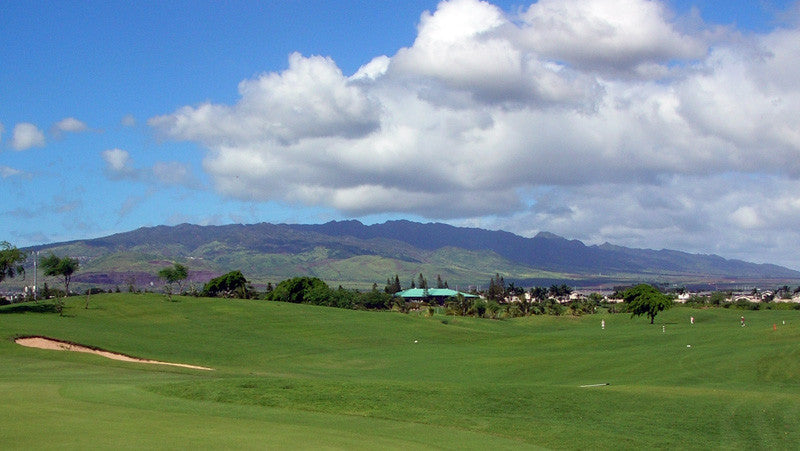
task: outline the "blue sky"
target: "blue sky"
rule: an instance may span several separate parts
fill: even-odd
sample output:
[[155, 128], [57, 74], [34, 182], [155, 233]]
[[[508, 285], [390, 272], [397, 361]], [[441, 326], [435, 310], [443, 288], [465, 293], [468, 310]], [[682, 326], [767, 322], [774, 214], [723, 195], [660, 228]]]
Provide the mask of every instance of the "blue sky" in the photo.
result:
[[288, 222], [312, 223], [354, 218], [370, 223], [399, 218], [508, 230], [528, 237], [544, 230], [593, 244], [606, 242], [635, 247], [670, 248], [800, 268], [800, 134], [800, 8], [795, 1], [592, 0], [521, 2], [437, 1], [15, 2], [0, 0], [0, 239], [21, 246], [100, 236], [158, 224]]

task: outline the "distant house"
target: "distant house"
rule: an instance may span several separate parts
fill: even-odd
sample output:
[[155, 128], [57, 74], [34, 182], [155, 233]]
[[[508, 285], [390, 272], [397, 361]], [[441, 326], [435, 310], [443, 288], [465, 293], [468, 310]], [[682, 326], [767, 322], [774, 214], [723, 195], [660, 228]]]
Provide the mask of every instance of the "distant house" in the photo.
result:
[[466, 298], [477, 298], [478, 296], [445, 288], [432, 288], [428, 289], [416, 288], [401, 291], [394, 294], [395, 297], [400, 297], [407, 301], [414, 302], [418, 302], [434, 300], [441, 304], [449, 298], [455, 297], [459, 294], [463, 295]]

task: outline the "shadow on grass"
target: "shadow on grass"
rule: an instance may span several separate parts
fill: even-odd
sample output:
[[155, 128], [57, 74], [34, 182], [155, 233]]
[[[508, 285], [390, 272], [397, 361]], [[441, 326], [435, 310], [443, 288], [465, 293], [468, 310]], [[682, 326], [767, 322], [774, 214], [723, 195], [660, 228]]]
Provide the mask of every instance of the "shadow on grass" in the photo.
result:
[[0, 308], [0, 314], [8, 314], [31, 313], [59, 313], [58, 305], [50, 304], [41, 303], [43, 304], [23, 304], [7, 306]]

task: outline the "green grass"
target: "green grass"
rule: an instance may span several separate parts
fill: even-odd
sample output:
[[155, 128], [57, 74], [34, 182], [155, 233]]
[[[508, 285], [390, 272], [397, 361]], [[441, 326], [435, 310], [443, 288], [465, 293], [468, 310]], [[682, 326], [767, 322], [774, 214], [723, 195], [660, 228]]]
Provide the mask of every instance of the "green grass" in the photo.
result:
[[[172, 303], [157, 295], [112, 294], [92, 297], [89, 310], [83, 308], [83, 298], [69, 299], [65, 317], [19, 306], [0, 307], [0, 443], [4, 449], [57, 448], [253, 448], [366, 449], [677, 448], [797, 448], [800, 434], [800, 311], [745, 311], [749, 326], [739, 327], [740, 311], [723, 309], [693, 310], [679, 307], [660, 314], [652, 327], [647, 319], [608, 314], [579, 317], [533, 317], [502, 321], [382, 312], [364, 312], [258, 301], [182, 298]], [[212, 372], [114, 361], [93, 355], [29, 349], [12, 343], [18, 335], [44, 335], [152, 359], [214, 367]]]

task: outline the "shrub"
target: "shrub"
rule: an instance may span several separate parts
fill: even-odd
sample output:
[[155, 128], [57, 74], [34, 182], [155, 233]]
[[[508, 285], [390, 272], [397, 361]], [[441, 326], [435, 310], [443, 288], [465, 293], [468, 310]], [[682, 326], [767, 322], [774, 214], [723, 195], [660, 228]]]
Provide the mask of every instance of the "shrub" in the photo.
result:
[[773, 310], [800, 310], [800, 303], [788, 302], [779, 302], [775, 303], [768, 303], [763, 306], [764, 309]]
[[359, 295], [357, 301], [357, 306], [367, 309], [385, 309], [390, 307], [392, 302], [392, 296], [384, 292], [380, 292], [376, 290], [373, 290]]
[[709, 303], [713, 305], [722, 305], [729, 304], [727, 300], [732, 294], [720, 291], [716, 291], [710, 294]]
[[501, 308], [500, 304], [494, 300], [490, 300], [485, 303], [485, 309], [484, 313], [488, 318], [496, 319]]
[[236, 270], [211, 280], [204, 286], [203, 295], [213, 297], [221, 296], [224, 297], [234, 297], [244, 299], [252, 297], [253, 293], [253, 289], [240, 271]]
[[569, 303], [569, 310], [572, 315], [576, 316], [580, 316], [584, 314], [591, 314], [596, 313], [596, 308], [597, 304], [593, 301], [589, 299], [584, 299], [580, 300], [575, 300]]
[[760, 304], [756, 302], [752, 302], [748, 299], [744, 298], [740, 298], [732, 303], [732, 307], [743, 310], [760, 310]]
[[367, 309], [385, 309], [394, 307], [403, 312], [407, 312], [408, 308], [405, 301], [401, 298], [394, 298], [388, 294], [374, 289], [368, 292], [361, 293], [356, 290], [349, 290], [340, 286], [336, 289], [331, 289], [322, 279], [311, 277], [297, 277], [280, 282], [265, 295], [264, 299], [271, 301], [276, 301], [296, 303], [302, 303], [348, 309], [362, 308]]
[[545, 306], [545, 310], [546, 314], [557, 316], [563, 315], [567, 308], [561, 304], [557, 302], [553, 301]]
[[684, 305], [696, 308], [704, 307], [710, 303], [710, 300], [708, 296], [692, 295], [685, 301]]
[[409, 311], [409, 306], [405, 299], [401, 297], [394, 297], [392, 303], [392, 309], [396, 309], [398, 311], [402, 313], [408, 313]]
[[281, 282], [270, 292], [266, 295], [266, 299], [272, 301], [277, 301], [295, 303], [300, 303], [307, 302], [307, 296], [310, 299], [319, 300], [319, 291], [315, 294], [308, 295], [316, 288], [320, 290], [324, 288], [329, 290], [328, 286], [321, 279], [309, 277], [295, 277], [297, 278], [288, 279]]
[[471, 314], [478, 317], [483, 317], [486, 312], [487, 307], [487, 303], [483, 299], [477, 298], [473, 302], [469, 312]]

